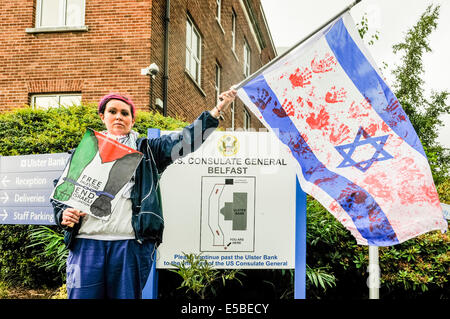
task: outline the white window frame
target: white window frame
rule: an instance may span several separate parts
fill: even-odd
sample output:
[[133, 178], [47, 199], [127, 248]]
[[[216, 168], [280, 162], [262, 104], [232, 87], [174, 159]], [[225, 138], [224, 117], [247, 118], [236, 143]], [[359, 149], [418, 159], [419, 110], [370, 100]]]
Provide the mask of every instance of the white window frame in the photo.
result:
[[[31, 106], [36, 109], [38, 108], [43, 109], [45, 109], [53, 107], [70, 106], [70, 105], [61, 104], [61, 98], [68, 97], [75, 97], [79, 98], [81, 104], [82, 97], [81, 93], [56, 93], [54, 94], [35, 94], [31, 95]], [[36, 104], [36, 99], [38, 98], [41, 97], [54, 98], [55, 100], [55, 105], [53, 106], [48, 106], [44, 107], [38, 106]]]
[[221, 68], [220, 66], [216, 61], [215, 66], [215, 88], [216, 104], [219, 103], [219, 96], [221, 92]]
[[233, 101], [230, 106], [231, 112], [231, 128], [233, 132], [235, 129], [235, 101]]
[[59, 24], [52, 26], [42, 26], [41, 20], [42, 14], [42, 2], [46, 0], [37, 0], [36, 5], [36, 15], [35, 28], [62, 28], [79, 27], [83, 27], [85, 23], [85, 12], [86, 0], [81, 0], [80, 25], [67, 25], [67, 0], [58, 0], [60, 1]]
[[222, 1], [220, 0], [216, 0], [216, 6], [217, 4], [216, 11], [216, 18], [220, 25], [221, 21], [221, 3]]
[[231, 32], [232, 36], [232, 51], [235, 52], [236, 46], [236, 25], [237, 17], [235, 12], [232, 8], [232, 28]]
[[249, 113], [244, 107], [243, 118], [243, 129], [245, 130], [249, 130], [251, 126], [251, 118]]
[[249, 46], [246, 40], [244, 39], [243, 58], [243, 68], [244, 76], [246, 77], [250, 76], [251, 72], [251, 51]]
[[[186, 22], [186, 63], [185, 68], [187, 72], [198, 85], [200, 85], [201, 79], [201, 58], [202, 52], [201, 48], [202, 44], [202, 38], [200, 34], [192, 21], [188, 15]], [[197, 45], [198, 51], [197, 53], [192, 52], [192, 39], [193, 39], [192, 35], [194, 32], [197, 37], [198, 41]], [[197, 76], [191, 72], [192, 67], [191, 62], [194, 60], [198, 69]], [[188, 39], [191, 39], [191, 43], [188, 43]], [[188, 33], [191, 35], [188, 37]]]

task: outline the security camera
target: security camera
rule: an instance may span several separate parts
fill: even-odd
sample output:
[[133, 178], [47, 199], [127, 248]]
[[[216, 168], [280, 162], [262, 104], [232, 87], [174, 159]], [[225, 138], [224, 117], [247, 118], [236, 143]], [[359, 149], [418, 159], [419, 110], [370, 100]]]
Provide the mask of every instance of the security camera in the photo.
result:
[[159, 67], [154, 63], [153, 63], [148, 67], [149, 73], [152, 77], [153, 75], [153, 77], [157, 75], [159, 71]]
[[154, 63], [151, 64], [151, 65], [146, 68], [141, 69], [141, 75], [149, 75], [153, 78], [157, 75], [159, 71], [159, 67]]

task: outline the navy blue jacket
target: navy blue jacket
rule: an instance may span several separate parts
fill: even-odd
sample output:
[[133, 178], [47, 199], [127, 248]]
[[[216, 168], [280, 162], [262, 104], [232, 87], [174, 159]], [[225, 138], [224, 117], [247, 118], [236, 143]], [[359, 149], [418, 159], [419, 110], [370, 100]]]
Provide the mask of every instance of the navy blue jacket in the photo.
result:
[[[144, 156], [136, 170], [135, 177], [135, 184], [131, 192], [132, 210], [132, 226], [134, 230], [136, 239], [139, 243], [150, 241], [158, 245], [162, 242], [164, 223], [159, 184], [159, 175], [175, 160], [196, 150], [217, 127], [219, 121], [208, 112], [203, 112], [193, 123], [185, 127], [181, 132], [176, 132], [153, 139], [141, 138], [137, 140], [137, 148]], [[69, 249], [72, 247], [81, 225], [81, 221], [72, 228], [61, 225], [62, 217], [62, 213], [67, 206], [58, 204], [52, 200], [56, 223], [65, 230], [64, 239], [66, 245]]]

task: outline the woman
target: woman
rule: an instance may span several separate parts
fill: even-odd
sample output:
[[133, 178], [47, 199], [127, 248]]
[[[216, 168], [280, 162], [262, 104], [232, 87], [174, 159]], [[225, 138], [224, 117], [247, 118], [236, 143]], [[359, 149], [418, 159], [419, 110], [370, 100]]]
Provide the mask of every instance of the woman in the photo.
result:
[[193, 123], [182, 130], [156, 139], [138, 138], [138, 133], [132, 130], [135, 120], [135, 106], [131, 100], [121, 95], [111, 94], [104, 96], [99, 104], [98, 113], [106, 128], [106, 135], [139, 151], [144, 155], [131, 180], [125, 187], [125, 191], [115, 207], [108, 221], [98, 219], [76, 209], [53, 202], [56, 222], [65, 229], [65, 242], [70, 251], [67, 261], [67, 287], [69, 299], [90, 298], [140, 298], [151, 268], [153, 252], [162, 241], [164, 222], [162, 214], [158, 177], [174, 160], [196, 150], [218, 125], [221, 112], [225, 111], [235, 98], [236, 90], [229, 90], [220, 95], [221, 100], [211, 111], [202, 113]]

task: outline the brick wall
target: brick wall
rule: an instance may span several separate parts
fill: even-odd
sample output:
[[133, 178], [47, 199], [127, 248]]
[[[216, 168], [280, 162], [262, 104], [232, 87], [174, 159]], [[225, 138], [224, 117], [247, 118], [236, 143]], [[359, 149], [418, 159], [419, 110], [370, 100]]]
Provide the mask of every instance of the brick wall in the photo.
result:
[[9, 0], [0, 2], [0, 35], [2, 39], [0, 46], [0, 110], [18, 107], [28, 104], [30, 95], [34, 93], [82, 93], [83, 102], [98, 101], [101, 96], [112, 91], [120, 91], [132, 96], [137, 105], [148, 105], [148, 94], [149, 86], [148, 79], [140, 74], [140, 69], [146, 67], [150, 61], [151, 1], [137, 0], [120, 1], [114, 0], [86, 0], [85, 23], [90, 31], [82, 32], [28, 33], [25, 29], [34, 27], [36, 0]]
[[[201, 111], [213, 108], [215, 104], [215, 66], [217, 62], [222, 67], [221, 84], [221, 92], [244, 79], [243, 70], [243, 47], [245, 38], [250, 46], [252, 54], [251, 61], [251, 72], [255, 71], [274, 57], [274, 50], [272, 46], [259, 9], [259, 0], [252, 1], [256, 13], [261, 27], [265, 32], [267, 47], [260, 53], [240, 0], [222, 0], [222, 8], [220, 26], [216, 19], [216, 0], [171, 0], [170, 16], [169, 55], [168, 116], [179, 116], [189, 121], [193, 120]], [[195, 83], [185, 70], [186, 38], [186, 21], [188, 14], [202, 37], [202, 53], [201, 80], [199, 84]], [[155, 1], [153, 5], [152, 38], [152, 62], [159, 64], [161, 71], [163, 66], [165, 1]], [[243, 104], [236, 98], [235, 115], [235, 128], [243, 128]], [[154, 92], [155, 98], [163, 99], [163, 72], [159, 73], [154, 82]], [[232, 38], [231, 32], [232, 26], [232, 9], [237, 16], [236, 37], [236, 48], [234, 54], [231, 48]], [[221, 124], [223, 128], [231, 128], [231, 112], [227, 112]], [[255, 128], [263, 127], [260, 122], [252, 115], [251, 126]]]
[[[138, 108], [149, 109], [150, 78], [140, 74], [141, 69], [155, 62], [161, 70], [153, 82], [153, 102], [157, 98], [163, 100], [164, 17], [166, 0], [86, 0], [85, 21], [88, 31], [42, 33], [28, 33], [25, 29], [35, 27], [36, 0], [9, 0], [0, 2], [0, 35], [2, 39], [0, 46], [0, 111], [29, 104], [31, 95], [37, 93], [81, 93], [83, 102], [96, 102], [105, 94], [111, 92], [122, 92], [131, 96]], [[254, 15], [260, 26], [267, 46], [260, 52], [244, 9], [244, 0], [222, 0], [221, 24], [216, 21], [216, 0], [171, 0], [170, 15], [168, 107], [168, 115], [191, 121], [204, 110], [210, 110], [215, 104], [215, 63], [222, 67], [221, 92], [244, 79], [243, 70], [243, 46], [245, 37], [251, 49], [251, 72], [255, 71], [275, 56], [259, 7], [259, 0], [250, 0]], [[197, 85], [185, 71], [186, 37], [186, 21], [188, 13], [202, 37], [202, 48], [201, 81]], [[231, 49], [231, 17], [233, 9], [237, 17], [235, 54]], [[243, 104], [236, 99], [235, 128], [243, 127]], [[231, 127], [231, 116], [229, 111], [220, 125], [225, 128]], [[262, 126], [253, 116], [250, 125], [257, 128]], [[153, 106], [153, 110], [162, 111]]]

